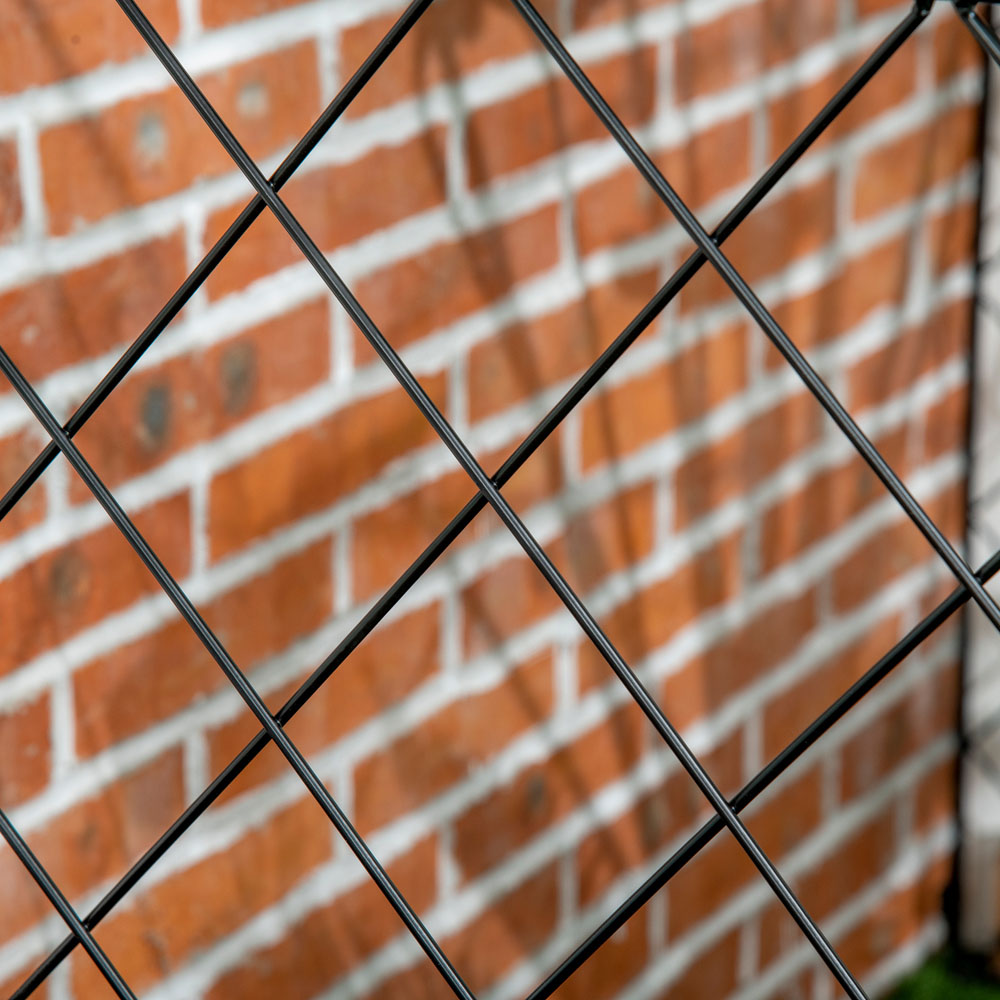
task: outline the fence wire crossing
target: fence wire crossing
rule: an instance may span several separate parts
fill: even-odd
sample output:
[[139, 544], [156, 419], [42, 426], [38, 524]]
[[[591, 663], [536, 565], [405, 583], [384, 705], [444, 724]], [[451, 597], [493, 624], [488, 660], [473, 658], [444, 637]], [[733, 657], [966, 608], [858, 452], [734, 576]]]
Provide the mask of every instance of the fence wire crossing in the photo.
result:
[[[974, 600], [999, 629], [1000, 608], [983, 586], [1000, 570], [1000, 550], [975, 572], [957, 552], [724, 254], [721, 246], [927, 17], [934, 0], [919, 1], [710, 234], [706, 231], [529, 0], [509, 1], [695, 244], [697, 248], [492, 475], [488, 475], [278, 193], [434, 1], [414, 0], [271, 177], [266, 179], [134, 0], [115, 0], [257, 192], [201, 262], [63, 426], [0, 345], [0, 368], [52, 440], [0, 500], [1, 521], [61, 452], [127, 540], [262, 725], [258, 733], [85, 917], [77, 913], [2, 810], [0, 832], [72, 931], [12, 994], [12, 1000], [27, 999], [78, 945], [82, 945], [119, 998], [136, 996], [91, 933], [271, 741], [276, 744], [455, 995], [474, 1000], [474, 994], [283, 728], [487, 504], [493, 508], [713, 807], [715, 814], [529, 994], [527, 1000], [547, 999], [725, 827], [735, 838], [849, 997], [864, 1000], [865, 992], [738, 815], [814, 743], [967, 601]], [[960, 585], [762, 769], [730, 801], [725, 798], [649, 692], [506, 500], [502, 488], [707, 261], [712, 265], [953, 573]], [[265, 209], [273, 213], [470, 478], [478, 491], [277, 712], [272, 712], [72, 440]], [[1000, 67], [1000, 38], [967, 0], [951, 0], [951, 6], [994, 62]]]

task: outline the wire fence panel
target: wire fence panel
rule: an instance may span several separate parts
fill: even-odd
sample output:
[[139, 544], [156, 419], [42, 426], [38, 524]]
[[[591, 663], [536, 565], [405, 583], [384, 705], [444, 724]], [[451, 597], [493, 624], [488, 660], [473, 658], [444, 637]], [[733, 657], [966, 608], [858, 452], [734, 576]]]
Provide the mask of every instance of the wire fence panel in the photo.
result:
[[[119, 998], [135, 995], [96, 940], [93, 931], [122, 903], [143, 877], [272, 742], [329, 819], [454, 995], [472, 999], [470, 987], [285, 729], [288, 724], [486, 507], [492, 509], [697, 787], [715, 814], [529, 993], [528, 1000], [548, 998], [582, 968], [615, 933], [721, 833], [735, 840], [848, 997], [860, 1000], [867, 994], [739, 814], [960, 608], [972, 600], [994, 626], [1000, 627], [1000, 608], [984, 586], [1000, 568], [1000, 551], [976, 570], [968, 565], [796, 344], [793, 330], [786, 332], [727, 255], [726, 241], [926, 21], [931, 3], [916, 3], [714, 229], [707, 231], [530, 0], [509, 2], [695, 246], [685, 261], [494, 472], [485, 469], [328, 258], [280, 194], [305, 159], [372, 80], [394, 50], [431, 7], [433, 0], [414, 0], [270, 178], [266, 178], [135, 0], [116, 0], [134, 27], [253, 188], [255, 195], [145, 329], [64, 424], [60, 422], [6, 350], [0, 347], [0, 369], [51, 440], [0, 500], [0, 518], [7, 516], [58, 455], [63, 455], [256, 718], [260, 730], [157, 841], [86, 915], [77, 914], [4, 813], [0, 813], [0, 832], [71, 931], [13, 994], [19, 1000], [30, 995], [81, 944]], [[707, 267], [715, 271], [949, 569], [958, 586], [733, 796], [727, 799], [638, 674], [512, 506], [503, 489], [698, 272]], [[277, 711], [272, 712], [223, 643], [73, 440], [262, 214], [272, 214], [469, 478], [470, 500]], [[955, 2], [954, 12], [999, 66], [1000, 40], [971, 5]]]

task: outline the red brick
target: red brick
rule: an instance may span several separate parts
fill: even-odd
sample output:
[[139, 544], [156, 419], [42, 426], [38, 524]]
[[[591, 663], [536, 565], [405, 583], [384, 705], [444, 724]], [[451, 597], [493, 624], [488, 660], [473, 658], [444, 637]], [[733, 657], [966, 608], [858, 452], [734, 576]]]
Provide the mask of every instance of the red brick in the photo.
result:
[[[435, 438], [433, 430], [401, 388], [350, 405], [306, 428], [265, 447], [218, 475], [211, 485], [209, 505], [209, 535], [212, 555], [216, 559], [299, 519], [327, 507], [377, 476], [392, 461]], [[422, 379], [431, 396], [439, 396], [444, 382], [440, 377]]]
[[814, 832], [818, 829], [823, 818], [822, 793], [822, 776], [819, 764], [803, 775], [792, 780], [784, 779], [769, 793], [764, 802], [756, 803], [744, 812], [748, 829], [766, 854], [777, 864], [790, 854]]
[[731, 897], [760, 877], [755, 868], [734, 837], [728, 834], [719, 836], [673, 877], [667, 887], [670, 937], [678, 940], [707, 917], [723, 908]]
[[958, 812], [958, 767], [955, 757], [949, 757], [920, 778], [915, 791], [915, 830], [920, 833], [928, 833], [939, 825], [952, 822]]
[[[833, 571], [832, 590], [834, 605], [838, 611], [847, 610], [870, 598], [891, 581], [923, 562], [938, 559], [928, 543], [910, 521], [906, 520], [884, 529], [841, 562]], [[951, 488], [931, 502], [923, 504], [925, 510], [947, 536], [962, 522], [964, 507], [960, 490]]]
[[[603, 578], [640, 560], [651, 551], [653, 542], [654, 500], [652, 487], [641, 485], [568, 520], [562, 536], [546, 544], [545, 549], [574, 590], [588, 590]], [[526, 557], [518, 555], [508, 559], [468, 586], [462, 595], [468, 651], [473, 655], [495, 646], [561, 608], [562, 603], [540, 572]]]
[[869, 629], [865, 635], [794, 683], [791, 687], [772, 698], [764, 710], [764, 753], [770, 760], [796, 737], [888, 651], [900, 634], [899, 616], [892, 616]]
[[491, 569], [462, 592], [462, 606], [465, 625], [465, 647], [467, 655], [472, 656], [490, 649], [509, 639], [515, 634], [563, 608], [562, 602], [538, 569], [525, 555], [516, 555]]
[[77, 749], [81, 756], [87, 756], [138, 733], [186, 708], [200, 698], [226, 685], [225, 676], [186, 623], [177, 621], [144, 638], [128, 644], [82, 667], [74, 676], [74, 688]]
[[[14, 992], [34, 970], [36, 966], [43, 958], [43, 954], [37, 954], [36, 960], [27, 964], [15, 974], [4, 981], [0, 981], [0, 994], [7, 996], [12, 996]], [[51, 996], [47, 982], [43, 982], [31, 995], [39, 1000], [50, 1000]]]
[[[560, 255], [556, 208], [550, 205], [519, 219], [462, 237], [456, 242], [437, 245], [415, 257], [387, 267], [354, 284], [356, 296], [394, 347], [400, 347], [488, 305], [511, 291], [515, 284], [555, 266]], [[362, 363], [374, 359], [373, 350], [359, 331], [356, 335], [356, 356]]]
[[468, 368], [469, 413], [472, 420], [479, 420], [530, 397], [587, 368], [653, 297], [659, 284], [655, 270], [620, 277], [587, 291], [583, 298], [557, 311], [535, 318], [514, 322], [492, 337], [473, 346], [469, 353]]
[[679, 672], [670, 675], [664, 682], [662, 704], [676, 725], [686, 725], [715, 711], [735, 694], [760, 679], [794, 653], [817, 625], [816, 596], [815, 591], [803, 589], [803, 594], [771, 606], [761, 615], [731, 632], [705, 652], [697, 656]]
[[[185, 622], [177, 622], [88, 664], [74, 675], [78, 752], [87, 756], [140, 732], [182, 710], [201, 697], [228, 685], [224, 674]], [[208, 624], [244, 671], [322, 624], [332, 611], [331, 546], [325, 541], [291, 557], [200, 609]]]
[[739, 323], [724, 328], [709, 339], [687, 348], [674, 358], [625, 382], [618, 384], [585, 403], [581, 410], [583, 464], [586, 469], [624, 457], [654, 440], [703, 415], [745, 387], [747, 375], [747, 326]]
[[8, 242], [17, 237], [22, 217], [22, 202], [18, 169], [18, 156], [16, 144], [12, 141], [0, 142], [0, 244]]
[[[113, 944], [114, 961], [133, 990], [145, 990], [166, 975], [180, 968], [190, 956], [211, 946], [281, 898], [308, 877], [312, 870], [329, 858], [332, 843], [327, 820], [311, 797], [287, 808], [221, 851], [161, 882], [134, 898], [132, 906], [115, 914], [102, 923], [102, 937]], [[81, 961], [74, 964], [74, 995], [99, 996], [102, 979], [92, 961]]]
[[[836, 201], [835, 180], [832, 175], [826, 175], [817, 180], [792, 190], [780, 197], [766, 202], [748, 217], [722, 247], [724, 253], [746, 281], [753, 283], [778, 272], [796, 260], [818, 250], [833, 239], [836, 229]], [[734, 301], [734, 294], [716, 271], [707, 264], [685, 288], [681, 295], [682, 309], [686, 311], [713, 303]], [[795, 339], [794, 330], [789, 333]]]
[[[864, 460], [857, 456], [846, 463], [819, 471], [805, 486], [778, 501], [765, 511], [762, 519], [760, 541], [762, 569], [765, 573], [791, 559], [846, 525], [861, 512], [886, 497], [888, 492]], [[903, 475], [906, 470], [905, 458], [908, 428], [904, 427], [876, 439], [874, 443], [893, 469]]]
[[961, 453], [967, 445], [970, 414], [969, 386], [963, 385], [953, 390], [938, 403], [928, 408], [925, 415], [925, 425], [923, 447], [923, 456], [925, 460], [932, 460], [950, 453]]
[[660, 996], [664, 1000], [669, 998], [724, 997], [737, 987], [740, 962], [740, 935], [738, 930], [729, 933], [720, 941], [713, 942], [710, 947], [691, 962]]
[[933, 32], [920, 38], [925, 43], [930, 39], [934, 54], [935, 78], [939, 84], [970, 70], [982, 72], [986, 57], [983, 49], [961, 21], [957, 18], [945, 18], [937, 21], [933, 26]]
[[[245, 962], [219, 979], [205, 996], [210, 1000], [270, 1000], [277, 996], [290, 1000], [309, 1000], [404, 929], [403, 924], [372, 882], [366, 881], [360, 887], [305, 916], [278, 943], [247, 956]], [[389, 867], [389, 874], [418, 912], [425, 910], [433, 900], [435, 881], [435, 844], [433, 840], [424, 840]]]
[[[684, 770], [676, 770], [666, 781], [640, 798], [623, 816], [593, 832], [580, 843], [575, 860], [579, 898], [582, 905], [591, 905], [622, 875], [654, 857], [672, 841], [693, 826], [696, 821], [707, 819], [712, 812], [709, 802]], [[730, 794], [739, 787], [742, 768], [742, 733], [737, 731], [720, 747], [707, 754], [699, 755], [702, 762], [724, 794]]]
[[[291, 737], [305, 754], [310, 754], [330, 745], [406, 696], [431, 677], [439, 667], [440, 642], [439, 627], [440, 608], [432, 605], [376, 629], [349, 657], [340, 669], [324, 684], [286, 727]], [[249, 712], [241, 712], [236, 718], [209, 733], [209, 765], [214, 774], [221, 771], [261, 728]], [[272, 749], [263, 753], [234, 789], [242, 792], [278, 774], [287, 774], [288, 764], [280, 753]], [[272, 710], [277, 710], [302, 683], [303, 677], [290, 682], [266, 699]]]
[[922, 682], [917, 688], [885, 710], [842, 748], [842, 796], [845, 801], [868, 792], [909, 757], [944, 734], [954, 730], [957, 722], [957, 701], [958, 689], [955, 670], [947, 669]]
[[[555, 498], [564, 485], [563, 471], [565, 466], [564, 443], [555, 435], [540, 446], [529, 461], [513, 474], [503, 488], [503, 494], [516, 512], [525, 512], [545, 501]], [[486, 471], [494, 473], [505, 463], [514, 450], [512, 440], [505, 447], [482, 454], [481, 463]], [[477, 520], [475, 533], [497, 530], [508, 531], [492, 507], [487, 506]]]
[[459, 933], [445, 940], [442, 946], [471, 988], [477, 991], [484, 991], [521, 960], [527, 958], [542, 945], [556, 930], [559, 917], [559, 871], [557, 863], [552, 863], [491, 904], [489, 908]]
[[[355, 522], [351, 550], [355, 599], [363, 599], [383, 591], [396, 580], [474, 495], [475, 487], [465, 470], [457, 469], [365, 515]], [[504, 486], [503, 494], [516, 511], [522, 511], [555, 494], [562, 482], [562, 468], [557, 461], [545, 461], [546, 451], [545, 446]], [[449, 552], [497, 530], [503, 530], [497, 517], [490, 508], [481, 512], [472, 523], [451, 545]], [[487, 472], [494, 472], [508, 456], [507, 448], [501, 454], [480, 456], [481, 463]]]
[[27, 377], [34, 380], [66, 366], [124, 346], [134, 340], [180, 284], [186, 273], [183, 239], [179, 232], [69, 272], [45, 277], [0, 295], [0, 340]]
[[[824, 308], [830, 309], [837, 320], [836, 330], [842, 331], [850, 329], [875, 308], [882, 305], [898, 306], [902, 301], [912, 248], [908, 238], [899, 238], [882, 244], [860, 257], [852, 259], [838, 276], [833, 286], [828, 288]], [[842, 304], [836, 305], [832, 300], [838, 296]]]
[[686, 460], [677, 470], [675, 478], [677, 522], [681, 525], [689, 524], [727, 500], [745, 495], [790, 459], [819, 441], [824, 413], [812, 396], [803, 393], [790, 398], [763, 414], [752, 418], [726, 438], [709, 444]]
[[912, 199], [958, 173], [962, 168], [975, 161], [979, 148], [979, 111], [977, 105], [967, 105], [944, 112], [933, 122], [867, 153], [857, 165], [857, 179], [853, 204], [855, 217], [864, 220]]
[[[48, 438], [39, 431], [32, 429], [13, 434], [0, 440], [0, 497], [13, 486], [39, 453]], [[36, 486], [23, 496], [0, 523], [0, 540], [13, 539], [44, 518], [47, 505], [43, 486]]]
[[[758, 918], [759, 932], [759, 967], [766, 969], [793, 951], [802, 947], [804, 940], [802, 932], [783, 905], [775, 900], [766, 906]], [[815, 971], [807, 969], [774, 993], [776, 1000], [811, 1000], [814, 995], [812, 987]]]
[[797, 890], [800, 898], [809, 913], [818, 920], [828, 916], [858, 893], [871, 887], [889, 867], [895, 855], [894, 812], [888, 808], [839, 844], [833, 852], [814, 865], [800, 878]]
[[929, 219], [927, 230], [927, 239], [933, 273], [937, 277], [952, 268], [963, 266], [971, 267], [974, 262], [979, 213], [977, 201], [970, 200], [950, 207]]
[[529, 767], [471, 807], [455, 824], [455, 857], [465, 878], [472, 878], [500, 862], [571, 811], [588, 803], [600, 788], [628, 773], [637, 763], [648, 723], [635, 705], [628, 705], [569, 745], [554, 752], [542, 763]]
[[[87, 0], [13, 0], [5, 6], [0, 25], [0, 93], [12, 93], [34, 85], [46, 84], [90, 70], [106, 62], [120, 62], [148, 51], [144, 41], [120, 9], [115, 6]], [[151, 0], [142, 8], [158, 31], [169, 42], [175, 40], [178, 32], [178, 15], [174, 0]]]
[[611, 499], [575, 517], [566, 524], [566, 555], [559, 568], [573, 587], [580, 591], [590, 590], [610, 574], [635, 566], [651, 553], [654, 545], [655, 515], [655, 494], [651, 484], [641, 484], [630, 489], [624, 489]]
[[609, 1000], [619, 994], [625, 985], [637, 976], [652, 956], [649, 946], [648, 918], [645, 910], [641, 910], [601, 948], [587, 960], [586, 964], [559, 989], [559, 1000]]
[[[491, 62], [510, 58], [536, 49], [538, 43], [514, 7], [493, 1], [471, 5], [464, 0], [442, 0], [432, 5], [350, 108], [352, 114], [364, 113], [421, 92], [442, 81], [454, 79]], [[359, 67], [388, 31], [398, 15], [377, 17], [345, 30], [341, 37], [340, 63], [349, 73]], [[550, 21], [557, 6], [555, 0], [542, 0], [536, 7]]]
[[[460, 974], [467, 978], [473, 990], [482, 990], [481, 982], [493, 979], [519, 957], [528, 955], [547, 935], [552, 914], [552, 886], [553, 870], [549, 867], [502, 898], [467, 929], [442, 942], [443, 949], [454, 958]], [[577, 1000], [606, 1000], [615, 992], [615, 988], [636, 974], [646, 961], [644, 913], [639, 912], [626, 931], [616, 936], [587, 962], [586, 969], [560, 988], [558, 996]], [[440, 975], [428, 961], [421, 962], [390, 978], [365, 995], [368, 1000], [444, 1000], [451, 993]]]
[[250, 665], [279, 651], [324, 623], [332, 613], [331, 544], [324, 539], [308, 549], [287, 558], [264, 574], [214, 601], [204, 614], [216, 634], [240, 664]]
[[955, 357], [965, 356], [969, 348], [971, 325], [971, 303], [964, 299], [945, 306], [924, 323], [904, 331], [893, 341], [855, 364], [847, 372], [849, 399], [855, 412], [886, 402], [895, 395], [911, 388], [920, 377], [934, 372]]
[[[826, 343], [853, 328], [876, 308], [901, 306], [906, 285], [911, 249], [908, 238], [898, 238], [878, 246], [858, 257], [841, 263], [835, 276], [820, 288], [779, 305], [771, 311], [773, 316], [800, 349], [805, 350]], [[784, 368], [788, 364], [776, 349], [769, 348], [765, 356], [765, 365], [771, 369]]]
[[202, 19], [206, 27], [217, 27], [237, 21], [249, 19], [288, 8], [306, 1], [304, 0], [202, 0]]
[[[282, 190], [282, 198], [303, 223], [316, 244], [326, 253], [443, 203], [445, 196], [445, 138], [442, 128], [435, 128], [396, 145], [382, 146], [352, 162], [327, 166], [295, 176]], [[255, 221], [206, 284], [212, 298], [228, 294], [282, 268], [303, 261], [303, 255], [271, 212], [265, 212]], [[241, 211], [246, 198], [213, 213], [206, 225], [206, 245], [214, 245]], [[377, 189], [378, 197], [370, 195]]]
[[691, 27], [678, 38], [676, 64], [676, 86], [679, 99], [685, 101], [732, 87], [748, 81], [773, 65], [788, 60], [810, 46], [833, 35], [837, 24], [837, 5], [828, 0], [806, 7], [791, 0], [764, 0], [759, 3], [727, 12], [714, 20]]
[[[466, 151], [470, 183], [475, 186], [485, 184], [504, 174], [530, 165], [576, 143], [606, 138], [609, 133], [564, 74], [559, 74], [547, 83], [502, 102], [475, 110], [469, 116], [466, 135]], [[656, 66], [655, 51], [652, 47], [634, 50], [586, 68], [591, 80], [627, 126], [634, 127], [645, 122], [652, 115], [656, 88]]]
[[[111, 214], [175, 193], [200, 180], [236, 169], [227, 153], [177, 88], [172, 86], [163, 92], [122, 102], [91, 117], [51, 127], [40, 136], [40, 153], [50, 225], [55, 234], [62, 234]], [[313, 121], [320, 101], [315, 44], [307, 42], [218, 72], [200, 82], [205, 93], [253, 157], [260, 159], [297, 140]]]
[[6, 708], [0, 714], [0, 756], [5, 762], [0, 778], [0, 802], [6, 810], [29, 798], [43, 789], [49, 780], [51, 760], [50, 746], [51, 718], [50, 695], [44, 692], [14, 707]]
[[415, 809], [465, 778], [521, 734], [549, 718], [553, 705], [552, 657], [545, 655], [518, 669], [491, 691], [465, 697], [435, 714], [385, 748], [358, 763], [355, 772], [355, 823], [363, 835]]
[[421, 959], [414, 965], [397, 974], [390, 977], [365, 994], [366, 1000], [395, 1000], [399, 997], [404, 997], [408, 1000], [445, 1000], [450, 995], [455, 995], [444, 982], [440, 974], [430, 962]]
[[[656, 159], [669, 185], [695, 210], [748, 177], [750, 172], [751, 122], [749, 114], [739, 118], [728, 120], [697, 133], [680, 145], [667, 150]], [[641, 174], [630, 162], [622, 170], [583, 189], [576, 198], [577, 239], [583, 252], [633, 239], [673, 222], [673, 215]]]
[[949, 858], [941, 858], [922, 869], [919, 882], [894, 891], [869, 911], [861, 922], [853, 927], [847, 934], [838, 935], [835, 945], [840, 956], [855, 975], [862, 977], [871, 971], [881, 962], [898, 953], [909, 943], [916, 944], [916, 938], [930, 920], [939, 917], [942, 910], [942, 897], [951, 875], [951, 863]]
[[905, 4], [899, 3], [899, 0], [854, 0], [856, 11], [859, 17], [867, 17], [892, 9], [898, 9], [902, 14], [907, 9]]
[[[111, 486], [150, 470], [184, 449], [218, 435], [254, 414], [287, 400], [327, 379], [329, 367], [329, 323], [327, 303], [315, 302], [253, 328], [209, 349], [197, 350], [132, 374], [77, 436], [78, 443], [102, 478]], [[81, 481], [73, 480], [72, 494], [76, 500], [90, 495]]]
[[629, 19], [641, 11], [661, 5], [661, 0], [577, 0], [574, 11], [574, 27], [585, 28], [600, 24]]
[[[21, 623], [5, 644], [0, 659], [0, 674], [5, 673], [116, 611], [123, 610], [141, 597], [159, 590], [158, 584], [113, 525], [101, 529], [33, 561], [0, 582], [0, 617]], [[135, 518], [136, 526], [167, 564], [167, 568], [178, 578], [187, 574], [189, 563], [189, 507], [187, 495], [179, 495], [141, 510]]]
[[[734, 837], [726, 833], [718, 836], [672, 879], [667, 887], [670, 915], [670, 933], [672, 938], [680, 938], [704, 919], [724, 906], [728, 899], [760, 876], [747, 855]], [[777, 862], [818, 827], [821, 817], [819, 777], [813, 772], [784, 786], [763, 803], [756, 803], [743, 812], [742, 817], [751, 833], [772, 860]]]
[[[915, 94], [917, 83], [916, 69], [917, 46], [903, 45], [840, 114], [810, 149], [822, 148], [858, 129], [877, 116], [902, 103]], [[769, 159], [776, 159], [807, 125], [857, 68], [858, 60], [852, 59], [845, 62], [819, 80], [773, 99], [768, 107]]]
[[[185, 805], [181, 753], [171, 749], [149, 764], [120, 778], [98, 793], [61, 813], [40, 829], [24, 832], [28, 844], [63, 892], [72, 899], [120, 876], [178, 816]], [[52, 907], [30, 879], [25, 877], [20, 863], [11, 851], [0, 852], [0, 892], [6, 904], [0, 908], [0, 940], [6, 940], [52, 914]]]
[[[600, 624], [627, 662], [634, 664], [664, 644], [680, 629], [708, 610], [729, 599], [738, 592], [743, 571], [739, 535], [733, 535], [698, 553], [668, 577], [632, 594], [612, 611], [602, 617]], [[590, 642], [580, 646], [579, 671], [581, 690], [614, 681], [610, 668]]]

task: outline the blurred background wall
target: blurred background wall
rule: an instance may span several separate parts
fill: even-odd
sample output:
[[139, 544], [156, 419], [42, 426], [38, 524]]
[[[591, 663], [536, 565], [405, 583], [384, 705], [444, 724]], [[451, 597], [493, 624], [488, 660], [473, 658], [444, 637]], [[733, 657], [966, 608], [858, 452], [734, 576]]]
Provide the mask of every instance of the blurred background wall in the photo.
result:
[[[506, 493], [727, 793], [731, 795], [951, 588], [938, 560], [720, 281], [705, 269], [508, 486]], [[703, 800], [496, 518], [487, 510], [287, 728], [480, 997], [520, 998], [709, 815]], [[439, 0], [285, 190], [287, 201], [491, 472], [693, 248], [503, 0]], [[275, 222], [263, 216], [77, 440], [275, 710], [475, 491]], [[725, 247], [731, 258], [953, 540], [963, 541], [983, 66], [977, 48], [943, 4]], [[252, 192], [111, 0], [6, 0], [0, 8], [0, 341], [66, 418], [244, 206]], [[61, 458], [0, 528], [0, 801], [80, 910], [87, 910], [257, 730], [247, 710]], [[97, 932], [102, 945], [142, 996], [194, 1000], [337, 997], [439, 998], [447, 991], [280, 756], [269, 748]], [[923, 647], [747, 813], [748, 824], [856, 972], [878, 993], [945, 940], [942, 898], [954, 866], [959, 634], [954, 626]], [[705, 224], [716, 223], [908, 9], [881, 0], [548, 0], [540, 8]], [[735, 843], [721, 836], [557, 995], [563, 997], [827, 999], [838, 992]], [[273, 170], [402, 9], [393, 0], [148, 0], [146, 11], [265, 170]], [[7, 995], [65, 931], [7, 848], [0, 850], [0, 994]], [[45, 442], [19, 401], [0, 394], [0, 472], [6, 489]], [[87, 1000], [111, 995], [87, 959], [74, 955], [40, 993], [50, 1000]]]
[[[960, 887], [959, 942], [962, 948], [986, 960], [994, 975], [1000, 970], [1000, 739], [1000, 692], [996, 644], [982, 616], [972, 611], [967, 616], [962, 705], [964, 747], [960, 799], [961, 842], [958, 883]], [[1000, 432], [1000, 396], [995, 389], [1000, 372], [1000, 316], [996, 284], [1000, 232], [998, 210], [1000, 203], [1000, 135], [996, 126], [997, 76], [991, 72], [988, 80], [987, 113], [984, 123], [983, 182], [980, 210], [979, 259], [980, 272], [976, 300], [967, 527], [970, 560], [979, 565], [1000, 548], [1000, 492], [995, 459]]]

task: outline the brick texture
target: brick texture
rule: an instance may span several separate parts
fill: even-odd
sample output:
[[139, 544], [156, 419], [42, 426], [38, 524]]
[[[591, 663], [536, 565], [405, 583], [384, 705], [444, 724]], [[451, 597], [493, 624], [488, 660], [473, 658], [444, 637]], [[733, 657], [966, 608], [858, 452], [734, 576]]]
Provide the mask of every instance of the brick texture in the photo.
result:
[[[705, 266], [506, 486], [504, 493], [729, 797], [875, 662], [950, 585], [939, 561], [711, 268]], [[477, 995], [520, 997], [712, 814], [709, 805], [495, 513], [487, 508], [286, 727]], [[505, 0], [437, 0], [283, 190], [289, 205], [489, 473], [643, 309], [693, 245]], [[265, 212], [76, 440], [272, 709], [276, 711], [477, 491], [276, 221]], [[962, 537], [982, 63], [944, 3], [723, 248], [950, 538]], [[259, 724], [67, 464], [60, 458], [0, 527], [0, 802], [77, 906], [91, 906], [256, 734]], [[6, 0], [0, 25], [0, 342], [64, 420], [239, 214], [251, 193], [237, 170], [110, 0]], [[97, 931], [135, 991], [168, 1000], [343, 997], [430, 1000], [448, 992], [275, 748], [269, 747]], [[879, 988], [940, 941], [953, 842], [959, 633], [953, 629], [917, 654], [745, 812], [746, 822], [860, 977]], [[537, 4], [706, 228], [714, 227], [905, 11], [889, 0], [734, 0], [703, 9], [669, 0], [547, 0]], [[826, 973], [729, 834], [717, 838], [557, 993], [564, 1000], [736, 997], [767, 975], [774, 999], [824, 1000]], [[271, 172], [402, 11], [402, 5], [264, 0], [151, 0], [143, 5], [264, 171]], [[12, 992], [62, 930], [7, 848], [0, 848], [0, 995]], [[46, 441], [13, 392], [0, 390], [0, 489], [8, 488]], [[109, 992], [81, 952], [37, 994], [49, 1000], [91, 1000]]]

